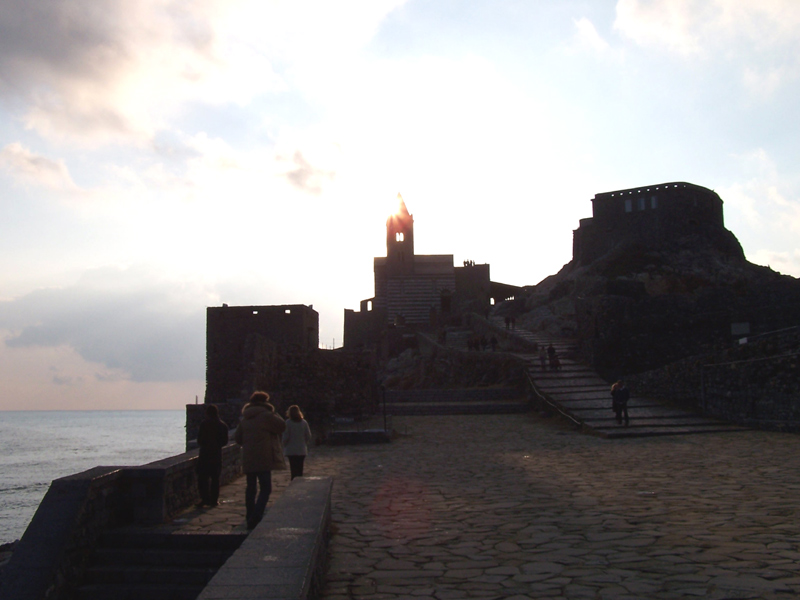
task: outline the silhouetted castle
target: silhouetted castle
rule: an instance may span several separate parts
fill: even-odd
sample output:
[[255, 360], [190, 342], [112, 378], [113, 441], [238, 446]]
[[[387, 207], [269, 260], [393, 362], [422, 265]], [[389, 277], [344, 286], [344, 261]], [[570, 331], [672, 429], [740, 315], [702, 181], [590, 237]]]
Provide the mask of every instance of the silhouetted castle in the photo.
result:
[[581, 220], [573, 238], [573, 260], [579, 265], [587, 265], [622, 242], [638, 241], [648, 246], [658, 246], [688, 235], [700, 235], [711, 238], [716, 233], [725, 231], [721, 198], [713, 191], [694, 184], [682, 182], [668, 183], [596, 194], [593, 200], [593, 217]]
[[319, 316], [312, 306], [298, 305], [258, 306], [236, 306], [207, 307], [206, 362], [206, 402], [221, 403], [231, 399], [245, 398], [255, 389], [266, 388], [271, 379], [277, 349], [302, 353], [317, 349], [319, 345]]

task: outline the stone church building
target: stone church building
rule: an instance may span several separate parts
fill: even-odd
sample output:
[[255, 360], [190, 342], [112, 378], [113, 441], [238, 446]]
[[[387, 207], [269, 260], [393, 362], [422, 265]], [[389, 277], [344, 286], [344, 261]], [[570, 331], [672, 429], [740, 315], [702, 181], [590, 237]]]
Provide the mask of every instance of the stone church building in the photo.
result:
[[386, 223], [386, 257], [374, 257], [375, 297], [361, 301], [359, 311], [345, 309], [344, 322], [344, 348], [349, 349], [371, 346], [379, 342], [384, 332], [393, 328], [404, 328], [412, 330], [432, 330], [444, 324], [455, 315], [471, 312], [486, 313], [493, 302], [513, 297], [517, 287], [490, 282], [490, 265], [466, 261], [462, 267], [454, 267], [453, 254], [439, 255], [416, 255], [414, 248], [414, 220], [401, 197], [398, 193], [399, 206], [395, 213], [389, 216]]

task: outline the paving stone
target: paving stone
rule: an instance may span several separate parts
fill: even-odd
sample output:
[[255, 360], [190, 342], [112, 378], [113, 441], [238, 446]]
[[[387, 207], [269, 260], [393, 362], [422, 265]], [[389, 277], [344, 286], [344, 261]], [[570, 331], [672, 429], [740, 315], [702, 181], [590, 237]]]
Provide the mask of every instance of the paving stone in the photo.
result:
[[[336, 528], [330, 544], [330, 565], [321, 600], [364, 600], [487, 598], [651, 598], [662, 600], [691, 597], [719, 599], [774, 598], [800, 593], [800, 529], [796, 500], [800, 493], [800, 436], [759, 432], [722, 433], [703, 436], [609, 440], [580, 435], [556, 421], [532, 415], [487, 415], [483, 416], [395, 417], [395, 427], [409, 433], [388, 444], [366, 447], [316, 447], [305, 463], [308, 473], [334, 476], [333, 519]], [[242, 479], [222, 489], [222, 506], [186, 514], [170, 526], [172, 531], [244, 532]], [[289, 483], [285, 473], [275, 473], [273, 501]]]

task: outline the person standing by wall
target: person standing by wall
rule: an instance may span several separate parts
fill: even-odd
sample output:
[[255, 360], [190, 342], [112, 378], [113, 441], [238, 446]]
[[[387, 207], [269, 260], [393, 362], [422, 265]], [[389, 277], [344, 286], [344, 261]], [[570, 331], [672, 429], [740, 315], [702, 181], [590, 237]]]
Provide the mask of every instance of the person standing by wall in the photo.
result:
[[222, 449], [228, 442], [228, 425], [220, 419], [217, 406], [213, 404], [205, 404], [205, 418], [200, 425], [197, 438], [197, 443], [199, 447], [198, 459], [196, 464], [198, 489], [201, 499], [197, 506], [217, 506], [219, 497], [219, 484], [222, 465]]
[[285, 421], [276, 413], [274, 406], [269, 403], [269, 393], [257, 391], [251, 395], [249, 403], [243, 407], [242, 419], [234, 435], [235, 440], [242, 448], [242, 467], [247, 479], [245, 494], [246, 517], [248, 529], [253, 529], [262, 519], [272, 488], [271, 471], [286, 469], [280, 436], [286, 429]]
[[287, 412], [287, 416], [286, 429], [283, 434], [283, 438], [284, 452], [289, 461], [291, 474], [291, 480], [299, 476], [303, 476], [304, 460], [308, 452], [308, 445], [311, 440], [311, 433], [309, 425], [304, 419], [303, 414], [298, 405], [291, 405]]

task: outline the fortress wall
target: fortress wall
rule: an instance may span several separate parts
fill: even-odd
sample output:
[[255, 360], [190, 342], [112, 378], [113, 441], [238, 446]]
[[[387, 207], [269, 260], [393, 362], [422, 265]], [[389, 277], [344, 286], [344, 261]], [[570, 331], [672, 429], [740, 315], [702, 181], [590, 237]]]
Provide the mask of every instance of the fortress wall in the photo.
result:
[[593, 218], [582, 219], [578, 229], [573, 231], [573, 259], [580, 264], [588, 264], [621, 243], [635, 241], [648, 245], [661, 244], [680, 237], [724, 229], [723, 207], [721, 198], [712, 190], [684, 182], [676, 182], [597, 194], [593, 199]]
[[301, 305], [282, 305], [277, 306], [207, 307], [206, 362], [206, 402], [220, 403], [233, 399], [245, 400], [254, 389], [270, 389], [274, 378], [274, 364], [277, 347], [297, 352], [309, 352], [319, 347], [319, 315], [312, 307]]
[[[80, 473], [54, 480], [4, 569], [0, 597], [18, 600], [35, 600], [71, 597], [70, 584], [81, 579], [89, 556], [101, 533], [111, 527], [132, 523], [143, 524], [162, 523], [199, 500], [195, 471], [197, 452], [193, 451], [137, 467], [97, 467]], [[241, 474], [241, 451], [234, 443], [223, 448], [222, 486], [229, 483]]]

